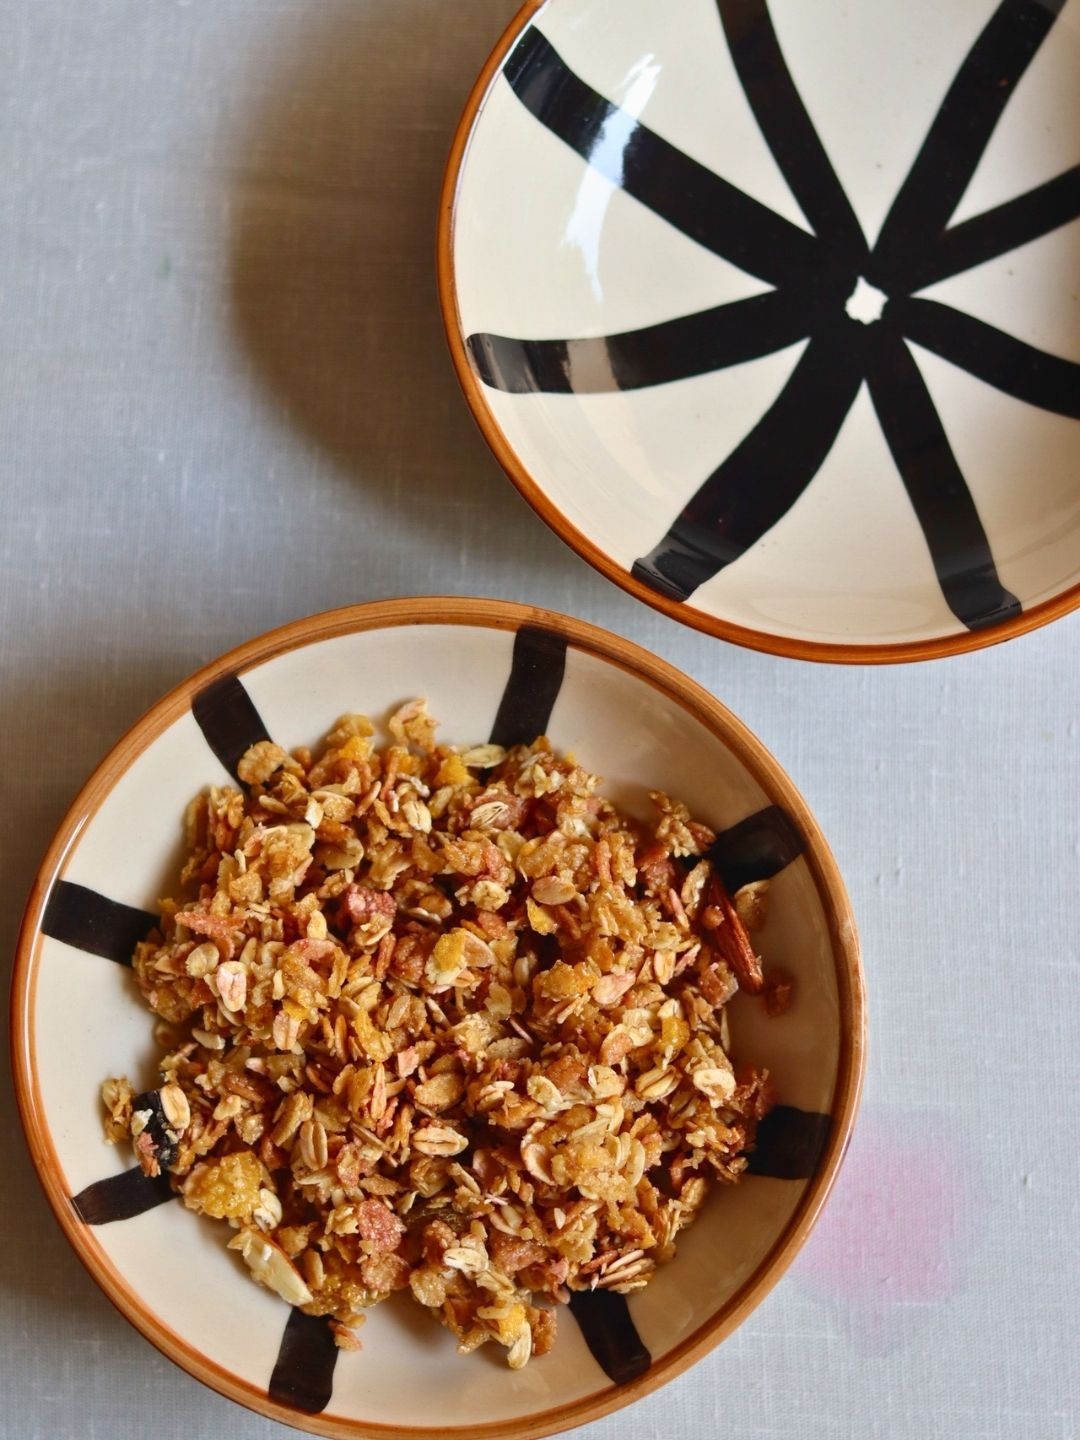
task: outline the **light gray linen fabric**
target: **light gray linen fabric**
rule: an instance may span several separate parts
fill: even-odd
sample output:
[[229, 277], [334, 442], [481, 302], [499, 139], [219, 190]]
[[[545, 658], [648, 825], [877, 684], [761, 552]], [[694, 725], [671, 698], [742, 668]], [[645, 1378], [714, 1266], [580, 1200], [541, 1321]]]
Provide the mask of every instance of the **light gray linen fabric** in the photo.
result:
[[[1080, 618], [970, 658], [876, 671], [803, 665], [736, 650], [660, 618], [595, 575], [545, 528], [508, 485], [471, 423], [445, 353], [435, 301], [433, 224], [443, 158], [469, 84], [513, 8], [502, 0], [0, 0], [0, 951], [7, 961], [36, 861], [76, 789], [108, 746], [165, 689], [230, 645], [296, 616], [344, 603], [413, 592], [487, 594], [550, 605], [608, 626], [652, 648], [703, 682], [752, 726], [795, 777], [834, 845], [861, 923], [871, 1004], [871, 1051], [863, 1118], [834, 1202], [791, 1274], [730, 1341], [669, 1389], [582, 1432], [592, 1440], [870, 1440], [1066, 1440], [1075, 1433], [1078, 1381], [1078, 977], [1080, 973]], [[182, 1440], [289, 1433], [220, 1399], [167, 1363], [116, 1315], [70, 1254], [34, 1183], [6, 1085], [0, 1112], [0, 1434], [23, 1440]]]

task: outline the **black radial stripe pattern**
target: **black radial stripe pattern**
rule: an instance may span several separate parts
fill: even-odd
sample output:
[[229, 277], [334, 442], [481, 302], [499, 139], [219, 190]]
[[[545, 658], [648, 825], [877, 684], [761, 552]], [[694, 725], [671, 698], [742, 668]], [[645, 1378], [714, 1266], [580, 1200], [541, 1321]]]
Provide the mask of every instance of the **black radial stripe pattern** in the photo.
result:
[[1080, 165], [1076, 165], [1053, 179], [1011, 200], [945, 230], [935, 243], [907, 259], [908, 290], [913, 292], [1000, 256], [1070, 222], [1080, 213]]
[[[1002, 0], [963, 61], [873, 246], [869, 245], [790, 76], [765, 0], [716, 0], [720, 24], [739, 79], [766, 142], [814, 234], [791, 225], [723, 180], [585, 84], [534, 27], [526, 30], [506, 61], [503, 74], [525, 109], [592, 167], [688, 237], [777, 288], [765, 295], [602, 338], [533, 339], [480, 334], [467, 337], [474, 367], [485, 384], [512, 393], [595, 393], [664, 384], [745, 362], [805, 337], [809, 342], [776, 401], [705, 481], [657, 543], [632, 565], [632, 575], [657, 593], [681, 601], [742, 555], [790, 510], [821, 468], [861, 386], [869, 385], [878, 414], [891, 416], [885, 435], [921, 527], [946, 601], [962, 624], [973, 630], [1003, 622], [1019, 612], [1019, 603], [1000, 583], [989, 541], [925, 386], [917, 386], [899, 352], [910, 357], [907, 341], [923, 345], [986, 383], [1033, 406], [1075, 418], [1080, 410], [1080, 364], [1037, 350], [950, 307], [912, 298], [919, 288], [985, 262], [1063, 226], [1080, 215], [1080, 166], [951, 228], [948, 223], [1016, 86], [1054, 23], [1064, 0]], [[880, 289], [880, 318], [865, 324], [848, 317], [845, 304], [861, 279]], [[602, 136], [615, 116], [626, 146], [617, 155]], [[919, 477], [944, 476], [946, 497]]]
[[765, 0], [717, 0], [722, 26], [736, 72], [759, 127], [791, 191], [819, 240], [826, 241], [838, 264], [861, 266], [867, 259], [867, 247], [858, 220], [805, 109], [786, 66]]
[[490, 736], [491, 743], [509, 747], [518, 744], [528, 744], [546, 732], [563, 681], [566, 659], [567, 641], [564, 636], [540, 626], [524, 625], [515, 635], [511, 670]]
[[922, 146], [885, 219], [871, 257], [868, 278], [891, 293], [910, 289], [907, 272], [910, 261], [941, 235], [965, 191], [997, 123], [1017, 85], [1061, 11], [1066, 0], [1003, 0], [969, 51], [932, 122]]
[[[722, 179], [594, 91], [569, 69], [545, 36], [530, 26], [507, 58], [502, 73], [521, 102], [537, 119], [601, 173], [692, 240], [773, 285], [805, 280], [813, 273], [816, 254], [815, 238]], [[604, 129], [614, 117], [629, 138], [616, 157], [603, 142]]]
[[827, 1147], [832, 1128], [832, 1118], [829, 1114], [807, 1111], [787, 1105], [777, 1105], [759, 1124], [754, 1148], [747, 1157], [747, 1172], [752, 1175], [785, 1180], [803, 1180], [812, 1178], [817, 1172]]
[[150, 1179], [138, 1166], [121, 1173], [93, 1183], [72, 1197], [72, 1204], [81, 1219], [88, 1225], [96, 1226], [133, 1218], [175, 1198], [166, 1173]]
[[913, 356], [897, 335], [881, 330], [867, 368], [868, 387], [885, 437], [912, 502], [918, 512], [944, 596], [951, 610], [973, 629], [993, 625], [1021, 613], [1018, 599], [1000, 585], [980, 518]]
[[130, 966], [135, 948], [159, 923], [159, 916], [110, 899], [93, 890], [73, 882], [58, 880], [50, 893], [41, 922], [41, 929], [45, 935], [91, 954]]
[[484, 383], [508, 393], [606, 393], [643, 388], [699, 375], [770, 354], [804, 338], [820, 302], [813, 297], [795, 299], [780, 291], [771, 292], [637, 330], [595, 339], [561, 340], [520, 340], [490, 333], [471, 335], [467, 343], [475, 370]]
[[[738, 559], [784, 516], [813, 479], [831, 449], [863, 381], [859, 361], [863, 339], [860, 326], [842, 314], [826, 331], [818, 333], [806, 348], [780, 395], [758, 424], [700, 488], [656, 547], [633, 564], [632, 574], [658, 592], [682, 601], [724, 566]], [[770, 484], [759, 483], [768, 474]]]
[[278, 1403], [308, 1414], [317, 1414], [325, 1410], [332, 1396], [334, 1372], [339, 1351], [327, 1318], [311, 1316], [294, 1307], [286, 1324], [274, 1369], [268, 1387], [268, 1396]]
[[1031, 346], [983, 322], [932, 299], [913, 297], [894, 301], [896, 318], [902, 319], [905, 336], [998, 389], [1028, 403], [1071, 418], [1080, 418], [1080, 371], [1075, 364]]
[[244, 754], [252, 745], [271, 738], [255, 706], [240, 680], [235, 674], [227, 674], [220, 677], [196, 695], [192, 704], [192, 713], [208, 744], [222, 764], [238, 782], [237, 767]]
[[804, 851], [804, 841], [789, 815], [780, 806], [771, 806], [754, 813], [718, 835], [708, 853], [708, 858], [716, 868], [727, 890], [731, 893], [752, 882], [771, 878], [790, 864]]
[[621, 1385], [638, 1378], [651, 1367], [652, 1357], [639, 1336], [630, 1313], [626, 1297], [608, 1290], [598, 1289], [589, 1291], [572, 1292], [569, 1307], [594, 1358], [615, 1385]]

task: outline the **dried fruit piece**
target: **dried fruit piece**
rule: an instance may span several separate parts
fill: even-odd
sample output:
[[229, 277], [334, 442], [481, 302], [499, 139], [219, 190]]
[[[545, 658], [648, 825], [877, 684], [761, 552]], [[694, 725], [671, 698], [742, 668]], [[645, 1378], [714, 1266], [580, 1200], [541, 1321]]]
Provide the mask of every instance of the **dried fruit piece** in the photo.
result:
[[161, 1091], [150, 1091], [135, 1096], [131, 1101], [130, 1131], [136, 1156], [143, 1172], [150, 1177], [156, 1177], [176, 1161], [180, 1136], [168, 1118]]

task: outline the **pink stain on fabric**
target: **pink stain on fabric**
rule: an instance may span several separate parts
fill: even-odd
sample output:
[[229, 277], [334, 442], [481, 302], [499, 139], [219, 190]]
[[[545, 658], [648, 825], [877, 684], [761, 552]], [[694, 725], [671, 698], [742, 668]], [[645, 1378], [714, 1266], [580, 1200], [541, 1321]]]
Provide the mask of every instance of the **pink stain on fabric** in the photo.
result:
[[819, 1298], [833, 1305], [850, 1324], [852, 1337], [861, 1347], [877, 1353], [893, 1349], [909, 1325], [952, 1297], [964, 1286], [975, 1196], [974, 1167], [958, 1144], [955, 1126], [938, 1112], [873, 1110], [864, 1108], [835, 1188], [820, 1220], [792, 1273]]

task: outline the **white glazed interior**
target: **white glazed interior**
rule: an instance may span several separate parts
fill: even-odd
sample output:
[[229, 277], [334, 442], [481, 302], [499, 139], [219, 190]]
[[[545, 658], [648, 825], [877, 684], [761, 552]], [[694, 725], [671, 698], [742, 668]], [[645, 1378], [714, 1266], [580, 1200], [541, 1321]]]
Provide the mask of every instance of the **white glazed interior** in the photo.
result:
[[[513, 634], [467, 626], [422, 625], [360, 632], [301, 646], [241, 674], [271, 734], [287, 745], [314, 742], [341, 712], [359, 708], [379, 718], [413, 693], [425, 693], [448, 741], [471, 742], [487, 738], [510, 669]], [[529, 1416], [609, 1388], [569, 1313], [561, 1317], [556, 1351], [515, 1374], [486, 1353], [457, 1357], [450, 1335], [409, 1301], [397, 1300], [370, 1313], [361, 1354], [340, 1354], [327, 1418], [400, 1425], [432, 1425], [453, 1396], [453, 1424], [465, 1427]], [[98, 1087], [103, 1077], [124, 1072], [145, 1086], [155, 1082], [150, 1016], [142, 1007], [128, 970], [41, 936], [29, 1041], [36, 1054], [40, 1104], [68, 1194], [132, 1165], [127, 1149], [111, 1149], [102, 1141]], [[550, 726], [552, 740], [607, 776], [607, 791], [632, 808], [642, 808], [647, 788], [663, 787], [690, 800], [699, 816], [723, 828], [774, 801], [728, 746], [655, 686], [587, 652], [572, 648]], [[280, 1301], [253, 1285], [223, 1244], [229, 1232], [170, 1203], [132, 1219], [85, 1232], [140, 1301], [185, 1344], [254, 1389], [265, 1392], [288, 1313]], [[142, 752], [77, 834], [62, 866], [62, 876], [132, 905], [153, 909], [176, 863], [183, 805], [201, 786], [227, 779], [188, 712]], [[831, 1109], [842, 1043], [833, 942], [813, 874], [802, 857], [775, 878], [769, 921], [761, 939], [766, 960], [783, 964], [795, 976], [797, 1002], [785, 1017], [767, 1021], [756, 1003], [745, 1004], [735, 1024], [738, 1052], [770, 1066], [785, 1101], [814, 1111]], [[808, 1183], [749, 1177], [740, 1188], [718, 1194], [683, 1244], [679, 1259], [630, 1302], [635, 1323], [656, 1362], [709, 1321], [777, 1244]]]
[[[696, 244], [595, 172], [525, 110], [504, 79], [496, 79], [479, 111], [461, 169], [451, 238], [461, 335], [480, 332], [535, 338], [603, 336], [762, 293], [770, 287]], [[771, 636], [812, 644], [894, 645], [966, 634], [943, 600], [920, 528], [863, 386], [821, 471], [788, 514], [742, 557], [696, 591], [684, 609]], [[482, 402], [529, 477], [566, 521], [625, 572], [657, 542], [688, 498], [774, 402], [805, 346], [803, 342], [734, 368], [648, 389], [600, 394], [507, 394], [481, 385]], [[842, 0], [771, 0], [770, 10], [795, 83], [866, 234], [873, 239], [960, 62], [994, 7], [991, 0], [919, 0], [861, 6]], [[712, 0], [546, 0], [533, 21], [579, 77], [684, 151], [791, 221], [808, 228], [764, 141], [734, 71]], [[918, 347], [916, 359], [989, 536], [1001, 581], [1030, 610], [1080, 582], [1080, 425], [1002, 393]], [[1007, 200], [1074, 165], [1080, 114], [1080, 9], [1073, 0], [1019, 83], [953, 218], [956, 223]], [[1080, 357], [1080, 223], [1076, 222], [923, 292], [1057, 356]]]

